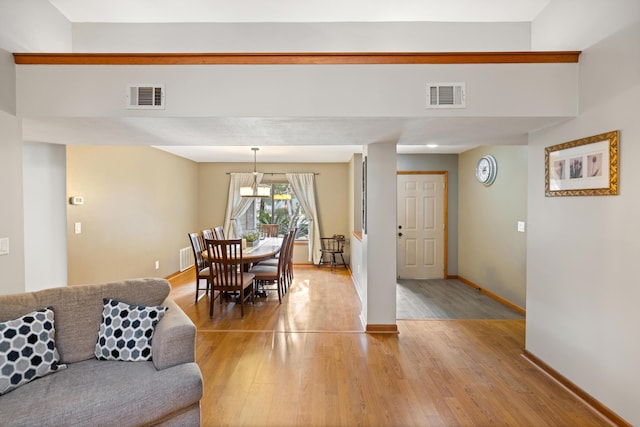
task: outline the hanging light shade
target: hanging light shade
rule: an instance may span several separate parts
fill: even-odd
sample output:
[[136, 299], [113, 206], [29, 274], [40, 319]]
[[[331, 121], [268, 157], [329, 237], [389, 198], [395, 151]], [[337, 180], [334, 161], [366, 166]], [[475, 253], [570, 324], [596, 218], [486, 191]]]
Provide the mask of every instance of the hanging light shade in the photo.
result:
[[250, 149], [254, 152], [254, 159], [253, 182], [253, 186], [241, 187], [240, 192], [241, 197], [249, 197], [253, 198], [258, 197], [271, 197], [271, 187], [266, 185], [258, 185], [257, 180], [257, 152], [260, 148], [254, 147]]

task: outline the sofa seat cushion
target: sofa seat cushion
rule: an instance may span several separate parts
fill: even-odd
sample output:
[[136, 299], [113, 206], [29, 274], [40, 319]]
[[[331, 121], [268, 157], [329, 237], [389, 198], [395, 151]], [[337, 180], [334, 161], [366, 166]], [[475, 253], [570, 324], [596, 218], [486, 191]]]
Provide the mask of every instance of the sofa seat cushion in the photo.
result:
[[[202, 378], [197, 363], [188, 363], [157, 371], [151, 362], [100, 361], [93, 359], [67, 365], [67, 369], [28, 383], [0, 397], [3, 426], [113, 426], [116, 418], [118, 427], [131, 426], [152, 423], [172, 413], [197, 403], [202, 396]], [[34, 402], [28, 406], [24, 402]]]

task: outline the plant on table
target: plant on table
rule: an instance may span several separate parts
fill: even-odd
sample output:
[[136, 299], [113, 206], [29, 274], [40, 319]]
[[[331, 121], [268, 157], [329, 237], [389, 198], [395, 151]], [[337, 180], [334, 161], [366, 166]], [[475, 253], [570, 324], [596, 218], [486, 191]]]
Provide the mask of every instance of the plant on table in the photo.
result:
[[242, 234], [242, 238], [246, 240], [247, 244], [252, 245], [254, 244], [254, 242], [258, 241], [260, 237], [260, 233], [257, 229], [252, 231], [248, 231]]

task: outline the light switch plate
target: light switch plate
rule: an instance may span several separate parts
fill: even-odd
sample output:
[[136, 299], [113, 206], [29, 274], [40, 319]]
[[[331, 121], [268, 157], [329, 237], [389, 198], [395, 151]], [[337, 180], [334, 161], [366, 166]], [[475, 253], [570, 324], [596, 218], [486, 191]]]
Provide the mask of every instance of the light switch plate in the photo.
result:
[[81, 222], [76, 222], [74, 226], [75, 234], [81, 234], [82, 231]]
[[525, 222], [523, 221], [518, 221], [517, 224], [517, 231], [520, 232], [524, 233], [525, 231]]
[[0, 255], [5, 255], [9, 254], [9, 238], [7, 237], [3, 238], [0, 238]]

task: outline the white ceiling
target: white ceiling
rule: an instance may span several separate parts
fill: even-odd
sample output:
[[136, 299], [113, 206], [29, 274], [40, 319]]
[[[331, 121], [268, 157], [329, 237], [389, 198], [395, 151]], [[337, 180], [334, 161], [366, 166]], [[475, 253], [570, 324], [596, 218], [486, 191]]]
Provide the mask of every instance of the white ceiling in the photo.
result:
[[420, 21], [473, 22], [528, 22], [534, 19], [551, 0], [345, 0], [90, 0], [49, 0], [53, 5], [72, 22], [126, 22], [130, 23], [203, 22], [414, 22]]
[[[397, 140], [399, 153], [459, 153], [478, 145], [503, 144], [526, 144], [526, 132], [548, 126], [562, 119], [554, 118], [286, 118], [245, 117], [241, 118], [134, 118], [101, 118], [83, 119], [41, 118], [24, 120], [24, 139], [65, 144], [82, 144], [108, 145], [114, 141], [126, 141], [130, 145], [150, 145], [196, 161], [252, 161], [251, 145], [261, 147], [258, 161], [325, 162], [347, 162], [354, 152], [362, 152], [362, 145], [378, 141]], [[48, 0], [71, 22], [148, 23], [198, 22], [402, 22], [406, 21], [489, 22], [531, 22], [551, 0], [255, 0]], [[425, 143], [438, 144], [438, 148], [426, 148]]]

